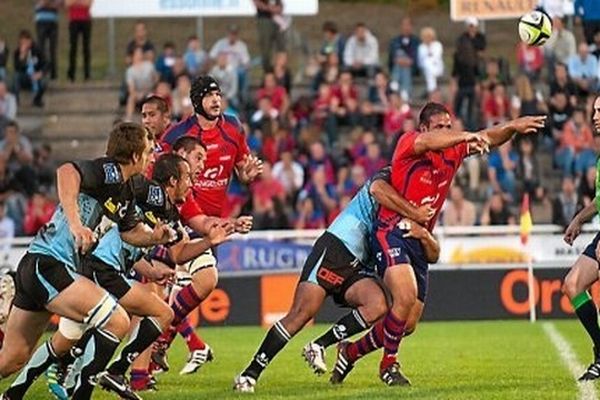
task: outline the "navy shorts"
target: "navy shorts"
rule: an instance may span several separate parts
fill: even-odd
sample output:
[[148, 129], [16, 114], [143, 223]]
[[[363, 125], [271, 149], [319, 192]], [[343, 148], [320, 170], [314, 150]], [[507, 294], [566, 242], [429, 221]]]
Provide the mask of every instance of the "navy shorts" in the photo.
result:
[[417, 283], [417, 298], [424, 303], [427, 295], [428, 281], [428, 262], [422, 246], [419, 240], [412, 238], [404, 238], [403, 235], [407, 232], [394, 225], [394, 227], [379, 227], [376, 231], [372, 239], [372, 249], [377, 261], [378, 274], [383, 278], [386, 269], [395, 265], [404, 264], [409, 264], [413, 269]]
[[[594, 238], [590, 244], [588, 244], [583, 252], [583, 254], [591, 258], [596, 261], [598, 261], [596, 254], [596, 250], [598, 243], [600, 240], [600, 233], [598, 233]], [[600, 268], [600, 263], [599, 266]]]
[[34, 312], [43, 311], [46, 305], [51, 301], [61, 292], [69, 286], [77, 279], [78, 275], [74, 272], [64, 263], [50, 256], [27, 252], [19, 263], [15, 277], [15, 296], [13, 302], [14, 305], [21, 309]]

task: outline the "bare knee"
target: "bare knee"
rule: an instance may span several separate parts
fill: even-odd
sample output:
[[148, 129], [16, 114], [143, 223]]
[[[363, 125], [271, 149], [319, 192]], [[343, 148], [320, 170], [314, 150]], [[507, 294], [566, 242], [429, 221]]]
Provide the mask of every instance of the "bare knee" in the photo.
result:
[[169, 307], [166, 303], [162, 302], [161, 303], [160, 312], [155, 317], [163, 329], [167, 328], [171, 323], [174, 318], [174, 312], [171, 307]]
[[20, 370], [25, 366], [31, 355], [31, 354], [27, 349], [23, 348], [16, 348], [10, 349], [4, 348], [2, 352], [0, 352], [0, 377], [7, 377]]
[[561, 289], [563, 294], [567, 295], [571, 300], [586, 288], [581, 288], [578, 283], [577, 274], [572, 273], [570, 272], [565, 278], [562, 285]]
[[369, 325], [373, 324], [384, 316], [389, 310], [387, 302], [385, 296], [381, 295], [369, 300], [369, 301], [365, 306], [359, 307], [360, 313], [364, 319]]
[[107, 322], [102, 328], [103, 329], [113, 334], [120, 339], [125, 337], [129, 331], [130, 324], [130, 320], [127, 314], [121, 307], [117, 307], [113, 312]]

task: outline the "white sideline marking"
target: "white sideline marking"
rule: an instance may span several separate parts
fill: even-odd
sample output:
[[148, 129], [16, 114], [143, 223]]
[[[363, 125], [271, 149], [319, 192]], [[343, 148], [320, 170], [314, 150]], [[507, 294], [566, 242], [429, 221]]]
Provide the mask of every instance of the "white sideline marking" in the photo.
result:
[[559, 333], [554, 324], [550, 322], [543, 323], [543, 329], [550, 339], [557, 351], [560, 357], [576, 381], [579, 391], [578, 399], [587, 400], [592, 400], [599, 399], [593, 381], [580, 383], [582, 382], [577, 382], [580, 375], [585, 370], [585, 366], [580, 363], [575, 354], [569, 342]]

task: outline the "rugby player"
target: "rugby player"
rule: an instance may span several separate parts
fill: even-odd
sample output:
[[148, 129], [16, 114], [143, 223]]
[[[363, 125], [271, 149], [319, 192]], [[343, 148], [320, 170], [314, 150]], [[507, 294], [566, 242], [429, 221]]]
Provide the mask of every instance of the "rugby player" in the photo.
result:
[[[597, 380], [600, 376], [600, 328], [598, 322], [598, 309], [588, 290], [599, 279], [600, 241], [600, 233], [598, 233], [570, 269], [563, 283], [562, 290], [569, 298], [578, 318], [592, 340], [593, 346], [593, 361], [579, 379], [579, 381]], [[582, 225], [600, 211], [600, 159], [597, 166], [597, 174], [595, 187], [596, 191], [594, 201], [577, 213], [567, 228], [564, 237], [564, 241], [571, 246], [581, 231]], [[600, 96], [596, 96], [593, 106], [593, 123], [596, 134], [600, 134]]]
[[[378, 375], [384, 383], [391, 386], [410, 384], [402, 374], [396, 357], [400, 341], [406, 332], [409, 320], [420, 321], [427, 293], [428, 266], [427, 257], [419, 240], [405, 236], [406, 232], [400, 221], [405, 217], [401, 214], [384, 206], [380, 208], [374, 230], [373, 251], [377, 259], [379, 272], [393, 299], [393, 303], [385, 318], [373, 326], [370, 332], [354, 343], [342, 342], [338, 345], [338, 355], [331, 379], [331, 383], [341, 383], [359, 358], [382, 346], [384, 349]], [[487, 152], [490, 146], [498, 146], [511, 139], [515, 133], [526, 134], [534, 133], [544, 126], [545, 117], [524, 117], [475, 133], [452, 131], [452, 119], [446, 107], [437, 103], [427, 103], [421, 111], [419, 118], [419, 131], [402, 135], [397, 143], [392, 162], [392, 185], [399, 193], [415, 206], [430, 205], [434, 211], [434, 215], [425, 226], [428, 231], [432, 231], [454, 176], [464, 159], [467, 155]], [[409, 328], [414, 330], [414, 325]]]
[[[159, 223], [153, 230], [137, 219], [130, 178], [144, 171], [153, 157], [153, 139], [141, 125], [129, 123], [115, 125], [110, 134], [105, 157], [94, 160], [72, 162], [62, 165], [57, 172], [57, 185], [60, 204], [49, 223], [37, 234], [18, 266], [16, 278], [16, 293], [8, 321], [4, 345], [0, 351], [0, 376], [4, 378], [20, 369], [30, 358], [35, 346], [53, 313], [90, 326], [88, 341], [83, 346], [88, 362], [83, 369], [73, 395], [73, 399], [89, 399], [92, 393], [94, 379], [106, 366], [129, 327], [129, 319], [126, 313], [107, 292], [76, 272], [82, 255], [89, 252], [96, 241], [101, 220], [104, 215], [117, 223], [123, 240], [135, 246], [147, 246], [168, 242], [174, 233], [169, 227]], [[51, 341], [47, 341], [32, 357], [32, 362], [56, 357]]]
[[[262, 171], [262, 161], [250, 154], [243, 129], [237, 118], [222, 113], [221, 90], [215, 79], [209, 76], [199, 76], [192, 84], [190, 95], [195, 114], [173, 127], [165, 133], [161, 145], [165, 151], [170, 150], [174, 142], [182, 136], [198, 137], [206, 147], [207, 157], [204, 167], [197, 178], [192, 191], [193, 197], [186, 201], [180, 210], [182, 217], [193, 231], [202, 234], [214, 223], [215, 219], [223, 217], [223, 207], [226, 202], [227, 189], [234, 170], [242, 183], [248, 183], [255, 179]], [[179, 323], [207, 297], [217, 285], [218, 277], [215, 256], [210, 252], [182, 266], [190, 282], [174, 297], [172, 306], [175, 316], [171, 325], [156, 343], [156, 351], [153, 355], [153, 361], [166, 371], [169, 367], [166, 356], [166, 351], [176, 334]], [[202, 349], [193, 352], [188, 362], [191, 368], [198, 366], [212, 358], [212, 350], [207, 345]], [[252, 217], [240, 217], [231, 221], [238, 233], [247, 233], [252, 227]]]
[[[352, 311], [341, 318], [321, 339], [324, 344], [310, 343], [303, 348], [303, 356], [316, 373], [323, 373], [327, 370], [324, 361], [324, 347], [364, 330], [384, 315], [387, 310], [387, 300], [375, 273], [368, 248], [368, 238], [372, 231], [377, 205], [371, 193], [377, 185], [383, 194], [379, 199], [390, 208], [394, 209], [423, 223], [433, 216], [432, 210], [426, 205], [418, 210], [397, 194], [385, 180], [389, 179], [390, 169], [386, 168], [366, 183], [348, 205], [323, 234], [316, 241], [305, 263], [294, 297], [293, 303], [287, 315], [271, 327], [249, 365], [234, 381], [234, 390], [241, 392], [253, 392], [258, 378], [269, 363], [318, 311], [327, 296], [331, 295], [337, 304], [344, 307], [351, 307]], [[439, 256], [439, 247], [433, 236], [426, 232], [421, 238], [433, 261]]]

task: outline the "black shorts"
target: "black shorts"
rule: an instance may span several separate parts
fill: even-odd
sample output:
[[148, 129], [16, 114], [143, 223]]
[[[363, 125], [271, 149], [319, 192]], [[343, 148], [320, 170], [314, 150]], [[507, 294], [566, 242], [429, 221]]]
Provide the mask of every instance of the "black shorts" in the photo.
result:
[[316, 241], [304, 265], [301, 276], [300, 282], [312, 282], [324, 288], [327, 294], [333, 296], [334, 301], [339, 305], [344, 306], [349, 306], [345, 299], [345, 293], [353, 284], [362, 279], [367, 278], [371, 278], [377, 280], [376, 274], [367, 270], [360, 262], [346, 247], [341, 240], [329, 232], [325, 232]]
[[[600, 233], [598, 233], [593, 239], [591, 243], [586, 246], [585, 251], [584, 249], [583, 254], [589, 257], [598, 262], [599, 261], [597, 258], [596, 254], [596, 250], [598, 243], [600, 240]], [[599, 266], [600, 268], [600, 263]]]
[[105, 290], [118, 300], [119, 300], [132, 288], [132, 282], [125, 274], [111, 266], [103, 262], [95, 256], [91, 255], [84, 258], [78, 271], [82, 275], [94, 282]]
[[27, 252], [18, 264], [15, 279], [15, 296], [13, 302], [14, 305], [24, 310], [36, 312], [45, 310], [47, 304], [51, 301], [61, 292], [74, 282], [78, 275], [74, 272], [68, 266], [52, 257], [40, 254]]

